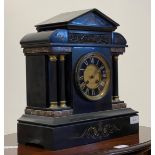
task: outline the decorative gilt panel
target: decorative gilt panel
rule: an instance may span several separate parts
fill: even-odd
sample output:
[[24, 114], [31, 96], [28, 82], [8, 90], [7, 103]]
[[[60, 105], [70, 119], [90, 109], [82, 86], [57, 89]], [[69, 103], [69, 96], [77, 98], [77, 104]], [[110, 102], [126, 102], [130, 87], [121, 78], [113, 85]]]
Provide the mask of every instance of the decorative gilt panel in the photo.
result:
[[91, 34], [75, 33], [70, 33], [69, 36], [69, 42], [72, 43], [91, 43], [106, 44], [110, 44], [111, 42], [111, 36], [108, 34]]

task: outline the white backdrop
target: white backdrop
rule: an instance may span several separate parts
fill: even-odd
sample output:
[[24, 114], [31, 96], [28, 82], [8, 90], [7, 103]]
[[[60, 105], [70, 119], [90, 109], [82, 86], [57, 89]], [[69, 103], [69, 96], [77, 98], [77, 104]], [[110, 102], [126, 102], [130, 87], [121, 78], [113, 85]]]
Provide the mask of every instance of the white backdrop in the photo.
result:
[[17, 119], [24, 113], [24, 109], [26, 105], [26, 89], [25, 58], [22, 52], [19, 42], [24, 35], [35, 31], [34, 25], [39, 23], [58, 14], [65, 12], [86, 9], [92, 8], [96, 8], [107, 15], [120, 24], [120, 27], [118, 27], [117, 31], [123, 34], [127, 40], [129, 46], [126, 50], [126, 53], [122, 56], [119, 57], [119, 90], [120, 98], [126, 102], [128, 106], [138, 111], [140, 116], [140, 125], [150, 126], [150, 56], [150, 0], [107, 0], [79, 0], [75, 1], [71, 0], [43, 0], [5, 0], [5, 134], [16, 132]]

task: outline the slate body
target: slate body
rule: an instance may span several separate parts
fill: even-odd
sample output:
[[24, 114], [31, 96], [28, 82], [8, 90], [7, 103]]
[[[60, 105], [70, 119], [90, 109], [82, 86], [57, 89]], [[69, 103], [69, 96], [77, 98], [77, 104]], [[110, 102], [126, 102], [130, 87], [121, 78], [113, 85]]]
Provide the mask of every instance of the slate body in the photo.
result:
[[[127, 47], [125, 38], [119, 33], [113, 32], [119, 25], [111, 19], [96, 9], [80, 11], [59, 15], [40, 24], [36, 25], [36, 27], [39, 32], [26, 35], [21, 41], [21, 44], [25, 51], [32, 48], [32, 52], [30, 53], [24, 52], [27, 58], [27, 66], [32, 66], [27, 68], [27, 77], [36, 77], [34, 78], [30, 78], [27, 81], [27, 86], [28, 90], [27, 94], [28, 106], [34, 107], [34, 102], [36, 106], [47, 107], [49, 106], [49, 95], [40, 96], [40, 100], [43, 104], [41, 106], [36, 97], [44, 90], [49, 93], [47, 80], [50, 84], [48, 69], [48, 55], [53, 54], [59, 55], [60, 54], [69, 54], [71, 61], [66, 64], [67, 69], [69, 74], [66, 81], [66, 94], [68, 101], [66, 103], [74, 109], [74, 113], [80, 113], [111, 109], [112, 85], [112, 76], [110, 85], [109, 90], [106, 96], [100, 100], [95, 102], [91, 102], [83, 98], [80, 94], [78, 89], [76, 89], [75, 80], [75, 68], [78, 61], [81, 56], [90, 52], [97, 52], [102, 55], [107, 62], [110, 67], [111, 74], [112, 72], [112, 57], [113, 53], [110, 48], [120, 48], [124, 49], [116, 54], [123, 54], [125, 47]], [[38, 78], [34, 75], [36, 70], [38, 70], [39, 66], [46, 66], [47, 68], [44, 67], [44, 73], [40, 70], [40, 76], [45, 74], [45, 78], [43, 79]], [[38, 67], [36, 66], [39, 57], [46, 61], [41, 61]], [[41, 51], [41, 47], [49, 48], [47, 52]], [[33, 86], [33, 87], [37, 87], [37, 92], [28, 88]], [[33, 49], [36, 48], [40, 48], [40, 52], [34, 52]], [[37, 56], [33, 60], [33, 62], [28, 60], [28, 59], [32, 59], [33, 55]], [[44, 83], [44, 85], [36, 85], [36, 80], [38, 84], [39, 83]], [[69, 84], [68, 79], [70, 82]]]
[[104, 57], [108, 64], [112, 73], [113, 73], [112, 58], [115, 54], [117, 56], [124, 53], [127, 46], [125, 38], [120, 34], [113, 31], [120, 25], [95, 8], [90, 10], [85, 10], [72, 12], [59, 15], [53, 18], [41, 23], [35, 26], [38, 32], [29, 34], [23, 37], [20, 43], [24, 49], [24, 53], [26, 57], [26, 62], [27, 70], [26, 68], [27, 84], [27, 107], [32, 108], [46, 109], [50, 107], [49, 87], [52, 83], [50, 78], [53, 74], [49, 74], [49, 55], [58, 55], [62, 54], [66, 55], [66, 62], [65, 66], [66, 72], [65, 78], [68, 79], [65, 81], [66, 87], [66, 95], [67, 105], [73, 108], [74, 114], [70, 116], [59, 118], [51, 118], [43, 116], [23, 115], [18, 121], [18, 143], [23, 144], [31, 143], [40, 145], [46, 148], [54, 150], [92, 143], [117, 137], [138, 133], [139, 124], [130, 124], [130, 117], [137, 116], [137, 112], [131, 109], [112, 110], [111, 102], [113, 89], [114, 88], [113, 83], [115, 80], [111, 74], [111, 81], [109, 89], [106, 95], [100, 100], [93, 102], [87, 100], [81, 96], [75, 82], [75, 71], [76, 65], [81, 56], [90, 52], [98, 52]]

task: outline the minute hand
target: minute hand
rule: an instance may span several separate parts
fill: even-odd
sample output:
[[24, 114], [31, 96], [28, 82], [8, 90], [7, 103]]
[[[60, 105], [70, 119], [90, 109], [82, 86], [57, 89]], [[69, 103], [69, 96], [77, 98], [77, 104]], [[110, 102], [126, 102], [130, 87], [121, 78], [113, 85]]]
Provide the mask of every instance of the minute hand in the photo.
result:
[[100, 72], [100, 69], [98, 69], [94, 71], [93, 76], [94, 78], [96, 74]]

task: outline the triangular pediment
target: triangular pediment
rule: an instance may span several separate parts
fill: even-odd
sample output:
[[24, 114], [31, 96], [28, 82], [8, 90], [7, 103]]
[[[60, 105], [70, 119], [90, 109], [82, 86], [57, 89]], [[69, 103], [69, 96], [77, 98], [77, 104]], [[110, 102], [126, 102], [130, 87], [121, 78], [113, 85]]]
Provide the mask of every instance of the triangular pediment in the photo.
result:
[[110, 30], [112, 31], [116, 29], [119, 24], [114, 21], [110, 18], [98, 10], [96, 9], [88, 9], [90, 10], [85, 10], [70, 12], [64, 13], [56, 16], [37, 25], [36, 24], [37, 30], [39, 30], [40, 31], [53, 29], [60, 28], [79, 29], [77, 28], [84, 29], [93, 29], [94, 27], [99, 29], [100, 30]]
[[96, 14], [92, 12], [90, 12], [77, 18], [68, 23], [70, 25], [84, 26], [88, 26], [95, 27], [93, 26], [98, 27], [111, 27], [115, 26], [110, 23], [112, 22], [110, 22], [104, 18], [102, 18]]

